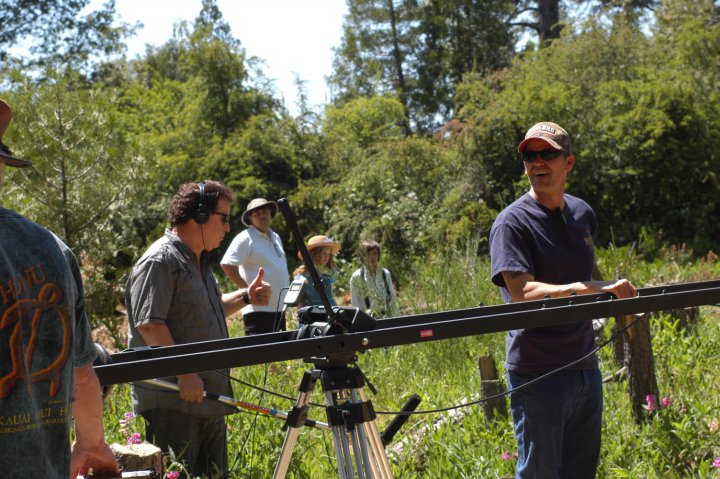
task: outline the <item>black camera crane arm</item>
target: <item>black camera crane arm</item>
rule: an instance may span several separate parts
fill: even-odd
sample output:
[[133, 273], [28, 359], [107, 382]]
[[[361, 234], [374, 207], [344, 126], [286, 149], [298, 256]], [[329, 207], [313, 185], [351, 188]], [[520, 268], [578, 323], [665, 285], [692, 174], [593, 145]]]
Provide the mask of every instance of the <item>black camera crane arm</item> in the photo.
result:
[[352, 317], [348, 331], [335, 334], [325, 321], [325, 315], [310, 308], [303, 322], [307, 327], [301, 330], [129, 351], [111, 355], [112, 364], [96, 366], [95, 370], [102, 384], [106, 385], [206, 371], [216, 370], [289, 360], [334, 355], [380, 348], [525, 328], [558, 325], [605, 317], [620, 316], [720, 303], [720, 280], [643, 288], [635, 298], [617, 299], [608, 294], [588, 295], [429, 313], [379, 320], [361, 317], [357, 308], [333, 307], [335, 316]]

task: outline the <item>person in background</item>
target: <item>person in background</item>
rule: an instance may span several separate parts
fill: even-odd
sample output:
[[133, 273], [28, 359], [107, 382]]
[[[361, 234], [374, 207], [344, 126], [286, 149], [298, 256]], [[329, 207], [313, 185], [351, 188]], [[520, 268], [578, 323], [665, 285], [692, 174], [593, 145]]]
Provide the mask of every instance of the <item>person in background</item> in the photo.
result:
[[286, 329], [285, 318], [281, 317], [283, 301], [289, 282], [289, 275], [286, 258], [281, 239], [270, 227], [277, 210], [277, 204], [262, 198], [256, 198], [249, 203], [241, 219], [247, 229], [236, 235], [221, 260], [221, 267], [229, 279], [240, 288], [246, 288], [262, 266], [265, 272], [264, 280], [271, 285], [273, 293], [267, 306], [249, 304], [242, 309], [245, 335], [267, 333]]
[[[96, 353], [86, 313], [83, 287], [79, 265], [71, 250], [53, 233], [10, 210], [0, 207], [0, 352], [1, 375], [0, 384], [0, 439], [3, 449], [0, 459], [0, 475], [10, 478], [35, 477], [64, 479], [86, 473], [91, 469], [97, 474], [115, 474], [120, 471], [115, 457], [105, 442], [100, 385], [92, 366]], [[12, 110], [4, 100], [0, 100], [0, 189], [4, 181], [6, 166], [21, 168], [31, 166], [31, 162], [16, 158], [1, 140], [12, 118]], [[75, 442], [70, 446], [70, 430], [74, 420]]]
[[[591, 277], [595, 262], [593, 239], [597, 230], [597, 221], [592, 208], [582, 200], [564, 192], [566, 181], [576, 162], [568, 133], [556, 123], [542, 122], [531, 127], [518, 147], [530, 185], [530, 190], [506, 208], [497, 217], [490, 231], [491, 276], [506, 302], [514, 302], [606, 292], [618, 298], [628, 298], [637, 295], [637, 289], [626, 279], [615, 281], [593, 281]], [[511, 390], [511, 406], [517, 444], [516, 478], [595, 478], [601, 441], [603, 399], [602, 381], [595, 350], [595, 337], [591, 321], [581, 321], [559, 326], [546, 326], [508, 331], [506, 339], [506, 367]], [[552, 371], [571, 364], [570, 368], [533, 383], [527, 384]]]
[[[229, 338], [225, 318], [250, 304], [267, 305], [271, 294], [271, 286], [263, 281], [264, 271], [261, 267], [248, 287], [222, 294], [213, 275], [207, 254], [218, 247], [229, 229], [228, 222], [233, 194], [225, 185], [216, 181], [182, 184], [169, 207], [170, 228], [165, 231], [165, 235], [150, 246], [133, 268], [127, 283], [125, 297], [129, 323], [129, 347], [134, 348], [149, 346], [164, 346]], [[132, 389], [133, 408], [145, 419], [147, 439], [165, 452], [172, 451], [185, 462], [191, 475], [213, 478], [228, 477], [228, 461], [225, 416], [237, 410], [219, 401], [203, 400], [203, 391], [233, 397], [228, 370], [184, 374], [164, 380], [178, 383], [179, 393], [134, 383]]]
[[[306, 245], [308, 251], [311, 259], [323, 283], [324, 290], [332, 307], [337, 305], [333, 292], [333, 286], [336, 281], [337, 273], [337, 268], [333, 258], [340, 251], [340, 244], [328, 237], [323, 235], [318, 235], [310, 238]], [[303, 264], [296, 269], [293, 274], [295, 280], [302, 279], [306, 279], [307, 283], [301, 304], [304, 306], [314, 305], [319, 306], [323, 305], [320, 295], [314, 286], [312, 278], [306, 266]]]
[[390, 272], [386, 269], [378, 266], [381, 255], [380, 246], [375, 240], [363, 240], [360, 244], [358, 251], [358, 256], [362, 266], [351, 275], [350, 286], [352, 302], [352, 306], [360, 308], [375, 318], [395, 317], [400, 315], [398, 301]]

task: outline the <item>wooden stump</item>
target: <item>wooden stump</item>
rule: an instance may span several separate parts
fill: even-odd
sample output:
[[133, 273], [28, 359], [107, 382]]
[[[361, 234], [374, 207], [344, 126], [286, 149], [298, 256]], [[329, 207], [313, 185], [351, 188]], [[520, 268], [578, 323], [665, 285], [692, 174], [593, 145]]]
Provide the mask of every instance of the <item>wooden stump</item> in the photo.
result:
[[162, 453], [161, 449], [147, 442], [142, 442], [141, 444], [125, 445], [114, 443], [109, 445], [123, 471], [127, 472], [153, 470], [157, 472], [157, 478], [162, 477], [163, 473]]
[[[478, 356], [478, 365], [480, 376], [481, 395], [483, 399], [500, 394], [506, 391], [504, 384], [497, 376], [497, 370], [492, 355], [488, 354], [483, 356]], [[503, 417], [507, 417], [507, 405], [506, 396], [500, 396], [495, 398], [481, 403], [486, 417], [490, 420], [494, 419], [496, 413]]]

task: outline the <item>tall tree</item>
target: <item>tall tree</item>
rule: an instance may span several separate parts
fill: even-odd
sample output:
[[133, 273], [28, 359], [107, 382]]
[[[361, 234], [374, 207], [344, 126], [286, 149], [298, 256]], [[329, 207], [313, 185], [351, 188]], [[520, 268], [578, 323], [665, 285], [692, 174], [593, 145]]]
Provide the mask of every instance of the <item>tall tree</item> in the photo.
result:
[[7, 94], [15, 110], [14, 127], [8, 133], [19, 154], [33, 162], [34, 168], [24, 172], [15, 172], [16, 178], [8, 188], [13, 207], [57, 233], [84, 259], [102, 260], [110, 256], [126, 240], [130, 245], [136, 238], [125, 237], [126, 229], [114, 229], [133, 213], [128, 206], [142, 186], [150, 165], [143, 151], [119, 125], [117, 111], [117, 92], [85, 84], [77, 73], [69, 71], [61, 73], [47, 68], [44, 82], [37, 83], [16, 73], [13, 91]]
[[510, 24], [516, 27], [527, 28], [532, 30], [537, 34], [541, 45], [558, 38], [563, 27], [560, 16], [560, 0], [515, 0], [515, 9], [514, 16], [516, 20]]
[[[417, 33], [414, 29], [417, 21], [418, 6], [416, 2], [411, 0], [348, 0], [348, 14], [345, 19], [343, 29], [344, 33], [341, 46], [335, 50], [334, 70], [328, 81], [333, 88], [334, 100], [339, 104], [358, 97], [389, 93], [396, 95], [402, 104], [407, 118], [409, 114], [408, 109], [408, 94], [411, 87], [408, 83], [407, 62], [416, 51]], [[405, 131], [409, 134], [409, 125], [403, 124]]]
[[508, 65], [511, 58], [514, 40], [507, 24], [512, 10], [510, 0], [481, 1], [477, 0], [439, 0], [421, 3], [409, 0], [348, 0], [349, 12], [345, 20], [342, 44], [335, 52], [334, 71], [329, 80], [336, 90], [336, 104], [341, 104], [349, 99], [380, 94], [393, 94], [400, 100], [412, 129], [425, 133], [433, 132], [437, 125], [449, 119], [453, 111], [454, 86], [467, 73], [485, 73]]
[[416, 87], [411, 94], [411, 110], [417, 113], [415, 119], [422, 124], [421, 130], [428, 132], [451, 119], [454, 114], [456, 105], [456, 86], [468, 75], [483, 76], [508, 66], [512, 58], [515, 38], [508, 25], [512, 14], [511, 2], [504, 0], [440, 0], [427, 3], [422, 10], [418, 30], [421, 34], [422, 41], [419, 46], [412, 69], [417, 78]]
[[23, 42], [29, 45], [29, 56], [22, 52], [16, 53], [20, 64], [47, 64], [85, 66], [92, 56], [106, 56], [121, 52], [126, 48], [123, 41], [127, 35], [133, 34], [134, 27], [124, 23], [116, 23], [115, 0], [109, 0], [97, 10], [84, 13], [89, 5], [91, 0], [4, 0], [0, 11], [0, 61], [5, 61], [11, 49]]

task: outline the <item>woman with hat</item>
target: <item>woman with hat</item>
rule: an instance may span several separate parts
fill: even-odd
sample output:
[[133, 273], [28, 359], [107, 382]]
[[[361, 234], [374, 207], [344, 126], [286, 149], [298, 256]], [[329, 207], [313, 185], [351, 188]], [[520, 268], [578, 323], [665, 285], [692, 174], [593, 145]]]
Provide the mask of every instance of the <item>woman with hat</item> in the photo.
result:
[[[310, 238], [306, 245], [308, 251], [311, 259], [323, 283], [325, 292], [331, 306], [337, 305], [333, 295], [333, 285], [336, 281], [337, 273], [336, 265], [333, 259], [340, 249], [340, 244], [328, 237], [323, 235], [318, 235]], [[305, 296], [302, 301], [303, 306], [316, 305], [324, 305], [319, 294], [313, 285], [313, 281], [306, 266], [303, 264], [294, 271], [294, 280], [307, 279], [308, 285], [305, 289]]]

